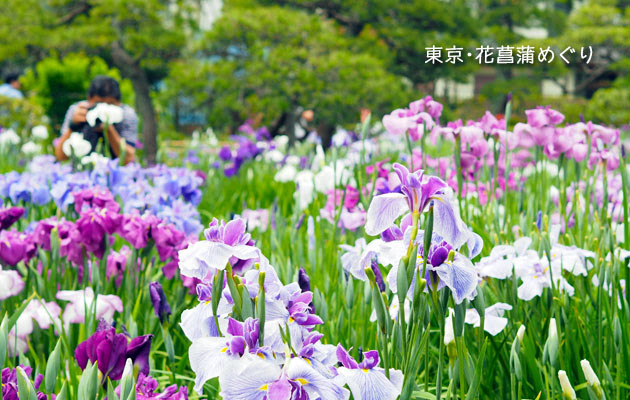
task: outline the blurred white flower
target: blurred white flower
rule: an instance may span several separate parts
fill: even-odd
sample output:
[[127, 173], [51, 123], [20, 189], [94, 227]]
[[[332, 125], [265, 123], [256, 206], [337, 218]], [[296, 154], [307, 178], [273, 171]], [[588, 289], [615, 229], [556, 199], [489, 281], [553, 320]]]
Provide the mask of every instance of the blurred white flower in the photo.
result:
[[289, 142], [289, 138], [285, 135], [279, 135], [274, 138], [273, 141], [276, 145], [276, 147], [282, 150], [286, 150], [286, 146], [287, 146]]
[[296, 176], [297, 172], [296, 168], [294, 166], [290, 165], [287, 164], [278, 171], [275, 176], [275, 180], [278, 182], [289, 182], [294, 180]]
[[118, 106], [105, 103], [98, 103], [95, 107], [88, 111], [86, 115], [86, 119], [87, 123], [91, 126], [95, 126], [98, 118], [102, 122], [106, 122], [110, 124], [120, 123], [123, 119], [123, 112], [122, 108]]
[[313, 174], [310, 170], [305, 170], [297, 173], [295, 180], [297, 187], [294, 197], [298, 204], [299, 211], [306, 209], [314, 199], [314, 191]]
[[29, 141], [23, 144], [21, 149], [23, 153], [29, 155], [37, 153], [41, 152], [40, 151], [40, 146], [32, 141]]
[[85, 165], [90, 164], [96, 166], [107, 164], [109, 160], [110, 159], [96, 152], [92, 152], [92, 153], [88, 155], [83, 157], [81, 160], [81, 164]]
[[284, 158], [285, 157], [283, 153], [275, 149], [264, 153], [264, 156], [263, 156], [266, 161], [270, 161], [276, 163], [277, 163], [281, 162]]
[[13, 129], [9, 129], [0, 133], [0, 146], [11, 145], [15, 145], [19, 144], [20, 140], [19, 136], [16, 133]]
[[86, 141], [81, 133], [73, 132], [67, 140], [63, 143], [62, 148], [63, 152], [69, 157], [74, 153], [75, 156], [80, 158], [88, 154], [91, 150], [91, 146], [90, 142]]
[[42, 125], [38, 125], [38, 126], [33, 127], [31, 132], [33, 137], [37, 139], [44, 140], [48, 138], [48, 130], [46, 126]]

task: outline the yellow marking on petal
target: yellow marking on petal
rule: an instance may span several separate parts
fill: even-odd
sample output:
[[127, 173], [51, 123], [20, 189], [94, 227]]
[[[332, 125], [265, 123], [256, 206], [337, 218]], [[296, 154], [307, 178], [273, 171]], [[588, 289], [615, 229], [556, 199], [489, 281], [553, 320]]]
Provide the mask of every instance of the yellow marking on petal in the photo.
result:
[[362, 369], [363, 372], [366, 373], [370, 370], [367, 369]]
[[223, 347], [225, 348], [221, 349], [221, 352], [224, 353], [227, 351], [227, 347]]
[[205, 305], [208, 305], [212, 302], [210, 301], [211, 300], [207, 301], [206, 300]]
[[312, 366], [312, 362], [307, 358], [305, 358], [307, 357], [303, 358], [308, 364]]
[[288, 317], [290, 318], [288, 319], [290, 323], [294, 322], [294, 319], [292, 317]]
[[266, 391], [268, 390], [268, 386], [269, 385], [265, 384], [258, 389], [260, 391]]
[[257, 353], [257, 354], [261, 359], [265, 360], [265, 358], [264, 354], [260, 353]]
[[306, 385], [310, 383], [309, 381], [303, 378], [297, 378], [296, 381], [300, 383], [302, 385]]

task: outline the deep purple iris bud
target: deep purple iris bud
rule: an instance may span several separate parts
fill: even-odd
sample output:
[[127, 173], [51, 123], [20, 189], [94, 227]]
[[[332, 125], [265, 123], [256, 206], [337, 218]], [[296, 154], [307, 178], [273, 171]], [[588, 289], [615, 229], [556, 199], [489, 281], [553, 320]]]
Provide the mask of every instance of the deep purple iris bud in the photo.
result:
[[512, 92], [510, 91], [507, 95], [507, 103], [511, 102], [512, 98]]
[[621, 155], [624, 160], [626, 156], [626, 152], [625, 145], [623, 144], [621, 144]]
[[381, 239], [386, 242], [389, 242], [403, 239], [403, 233], [401, 229], [394, 225], [381, 233]]
[[0, 208], [0, 231], [8, 228], [21, 218], [24, 214], [25, 211], [23, 207], [11, 207], [7, 208]]
[[151, 300], [155, 313], [163, 324], [167, 320], [171, 313], [171, 310], [167, 300], [161, 284], [158, 282], [152, 282], [149, 286], [149, 291]]
[[542, 211], [538, 211], [536, 221], [536, 226], [539, 231], [541, 231], [542, 227]]
[[363, 353], [363, 349], [362, 346], [359, 346], [358, 351], [358, 359], [360, 363], [362, 361], [364, 357]]
[[220, 159], [223, 161], [228, 161], [232, 159], [232, 153], [230, 147], [226, 145], [221, 148], [218, 154]]
[[384, 292], [386, 289], [382, 274], [378, 265], [377, 259], [373, 258], [371, 262], [371, 267], [374, 273], [375, 277], [375, 282], [380, 292]]
[[302, 292], [306, 292], [311, 291], [310, 279], [305, 270], [302, 266], [299, 270], [298, 275], [298, 284]]
[[584, 123], [585, 123], [585, 119], [583, 113], [582, 114], [581, 112], [579, 117], [581, 122]]

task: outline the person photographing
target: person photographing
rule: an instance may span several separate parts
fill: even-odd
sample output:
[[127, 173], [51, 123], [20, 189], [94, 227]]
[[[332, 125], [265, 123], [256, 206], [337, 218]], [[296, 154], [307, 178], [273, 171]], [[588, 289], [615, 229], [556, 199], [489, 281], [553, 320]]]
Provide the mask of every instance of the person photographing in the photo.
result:
[[119, 83], [113, 78], [106, 76], [96, 76], [90, 84], [86, 100], [71, 105], [66, 113], [61, 130], [61, 136], [55, 146], [55, 156], [60, 161], [68, 159], [72, 150], [76, 156], [78, 147], [73, 143], [81, 138], [81, 152], [88, 153], [78, 155], [83, 156], [93, 152], [102, 149], [105, 156], [112, 158], [123, 158], [122, 163], [126, 164], [135, 160], [135, 148], [137, 140], [138, 118], [133, 108], [121, 102], [121, 93]]

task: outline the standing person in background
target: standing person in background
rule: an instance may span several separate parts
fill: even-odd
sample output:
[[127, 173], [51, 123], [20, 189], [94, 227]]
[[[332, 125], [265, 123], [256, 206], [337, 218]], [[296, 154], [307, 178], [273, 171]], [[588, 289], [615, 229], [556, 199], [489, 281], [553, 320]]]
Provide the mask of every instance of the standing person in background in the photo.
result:
[[9, 73], [5, 78], [5, 83], [0, 86], [0, 96], [18, 99], [23, 99], [24, 97], [21, 91], [20, 92], [21, 85], [19, 81], [19, 74], [15, 73]]
[[[125, 156], [122, 164], [135, 161], [135, 150], [138, 133], [138, 117], [133, 108], [121, 102], [121, 93], [119, 83], [113, 78], [106, 76], [98, 76], [93, 79], [88, 89], [87, 100], [76, 103], [70, 106], [65, 116], [61, 131], [61, 136], [55, 146], [55, 154], [58, 160], [67, 160], [69, 155], [64, 152], [63, 145], [70, 137], [73, 132], [77, 132], [83, 135], [83, 139], [91, 143], [91, 152], [96, 150], [99, 140], [108, 144], [109, 155], [113, 158], [119, 157], [123, 149]], [[123, 116], [119, 121], [109, 124], [105, 141], [103, 132], [104, 126], [103, 122], [99, 118], [92, 122], [89, 117], [90, 111], [95, 109], [100, 102], [118, 107], [117, 111]]]

